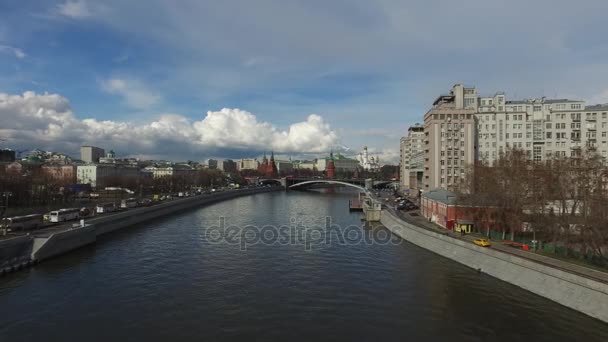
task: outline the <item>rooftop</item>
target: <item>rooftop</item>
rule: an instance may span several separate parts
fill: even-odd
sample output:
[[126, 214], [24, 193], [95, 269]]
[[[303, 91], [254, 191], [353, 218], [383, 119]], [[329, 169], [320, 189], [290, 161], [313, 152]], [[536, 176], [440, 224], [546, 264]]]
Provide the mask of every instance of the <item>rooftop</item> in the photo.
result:
[[585, 109], [586, 110], [608, 110], [608, 103], [604, 104], [599, 104], [590, 106], [586, 106]]
[[456, 203], [457, 195], [454, 193], [446, 190], [444, 189], [439, 188], [426, 192], [423, 193], [422, 196], [430, 199], [444, 204], [448, 204], [452, 205]]

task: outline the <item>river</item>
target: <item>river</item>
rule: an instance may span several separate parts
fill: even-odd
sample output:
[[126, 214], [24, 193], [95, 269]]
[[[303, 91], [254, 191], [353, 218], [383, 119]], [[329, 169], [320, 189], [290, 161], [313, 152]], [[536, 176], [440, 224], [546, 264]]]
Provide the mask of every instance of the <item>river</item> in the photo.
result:
[[[475, 271], [394, 237], [384, 227], [363, 227], [358, 213], [348, 213], [348, 200], [357, 194], [344, 190], [268, 193], [234, 199], [129, 228], [102, 238], [94, 245], [45, 262], [33, 268], [0, 278], [0, 335], [2, 341], [137, 341], [289, 340], [294, 341], [329, 340], [359, 341], [434, 340], [467, 341], [565, 340], [608, 341], [608, 325], [516, 287]], [[325, 234], [327, 217], [332, 218], [331, 234]]]

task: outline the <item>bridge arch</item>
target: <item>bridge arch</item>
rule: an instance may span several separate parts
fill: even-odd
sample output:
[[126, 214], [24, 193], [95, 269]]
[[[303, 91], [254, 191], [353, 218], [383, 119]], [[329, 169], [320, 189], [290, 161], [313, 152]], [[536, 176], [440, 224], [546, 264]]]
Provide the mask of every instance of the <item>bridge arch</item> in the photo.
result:
[[342, 185], [356, 188], [364, 192], [368, 192], [367, 191], [364, 187], [346, 182], [341, 181], [329, 180], [317, 179], [319, 180], [311, 180], [298, 183], [289, 186], [289, 188], [294, 188], [310, 184], [316, 184], [320, 183], [331, 184], [338, 184]]

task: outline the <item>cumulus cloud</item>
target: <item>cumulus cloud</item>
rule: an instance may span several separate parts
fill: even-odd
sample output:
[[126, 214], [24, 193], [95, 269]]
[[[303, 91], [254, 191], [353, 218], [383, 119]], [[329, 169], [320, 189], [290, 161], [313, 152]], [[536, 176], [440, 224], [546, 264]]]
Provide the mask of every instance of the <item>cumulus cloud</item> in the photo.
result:
[[101, 82], [101, 88], [108, 93], [121, 96], [129, 106], [139, 109], [143, 109], [148, 108], [156, 104], [160, 101], [161, 97], [157, 94], [148, 89], [139, 81], [131, 79], [115, 78], [109, 79]]
[[16, 58], [21, 59], [25, 58], [27, 56], [24, 51], [18, 48], [12, 46], [4, 45], [0, 45], [0, 53], [8, 53], [14, 55]]
[[338, 137], [320, 115], [309, 115], [305, 121], [294, 123], [286, 129], [280, 129], [270, 123], [258, 121], [256, 115], [243, 110], [225, 108], [219, 111], [209, 111], [201, 120], [193, 120], [178, 114], [162, 114], [154, 121], [143, 124], [93, 119], [78, 119], [72, 111], [68, 98], [55, 94], [27, 92], [21, 95], [0, 94], [0, 120], [3, 124], [0, 128], [0, 136], [6, 137], [13, 148], [41, 148], [76, 153], [79, 146], [85, 143], [98, 145], [119, 150], [126, 154], [136, 154], [164, 156], [174, 160], [171, 156], [189, 157], [204, 156], [210, 153], [221, 156], [223, 151], [240, 151], [244, 156], [251, 152], [273, 149], [278, 152], [289, 153], [324, 153], [337, 143]]
[[84, 0], [72, 1], [69, 0], [64, 3], [57, 6], [57, 11], [60, 15], [74, 19], [83, 19], [91, 16], [91, 13], [87, 4]]

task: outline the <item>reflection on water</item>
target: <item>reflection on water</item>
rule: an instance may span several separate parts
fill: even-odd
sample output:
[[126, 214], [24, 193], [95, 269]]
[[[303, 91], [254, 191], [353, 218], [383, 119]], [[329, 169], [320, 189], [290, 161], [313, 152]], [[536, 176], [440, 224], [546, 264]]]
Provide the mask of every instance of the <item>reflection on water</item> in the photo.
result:
[[210, 243], [206, 231], [224, 217], [229, 225], [241, 226], [290, 225], [293, 219], [307, 221], [311, 227], [324, 227], [326, 216], [341, 226], [357, 225], [363, 231], [384, 230], [380, 227], [361, 227], [360, 213], [348, 213], [348, 200], [357, 193], [337, 189], [330, 191], [272, 193], [240, 198], [144, 224], [104, 237], [95, 245], [46, 262], [32, 269], [0, 278], [1, 337], [6, 341], [57, 340], [107, 341], [112, 340], [225, 340], [229, 339], [334, 340], [504, 340], [608, 340], [608, 326], [515, 287], [486, 276], [406, 242], [398, 244], [315, 244], [308, 250], [297, 244], [253, 244], [243, 251], [238, 244]]

